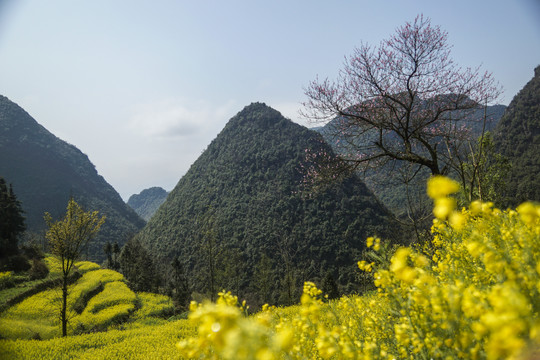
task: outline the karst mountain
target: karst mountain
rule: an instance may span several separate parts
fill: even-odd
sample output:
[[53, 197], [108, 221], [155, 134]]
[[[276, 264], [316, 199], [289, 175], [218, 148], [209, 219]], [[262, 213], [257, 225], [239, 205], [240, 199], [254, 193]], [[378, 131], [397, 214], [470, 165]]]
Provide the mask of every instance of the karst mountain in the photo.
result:
[[305, 280], [335, 282], [344, 292], [357, 290], [359, 272], [355, 264], [365, 247], [366, 237], [376, 235], [389, 239], [400, 232], [387, 210], [355, 174], [317, 191], [308, 189], [304, 168], [309, 167], [306, 151], [334, 154], [319, 134], [293, 122], [263, 103], [253, 103], [234, 116], [180, 180], [156, 213], [136, 238], [150, 251], [164, 262], [179, 258], [195, 292], [207, 294], [224, 289], [229, 289], [242, 296], [262, 302], [287, 303]]

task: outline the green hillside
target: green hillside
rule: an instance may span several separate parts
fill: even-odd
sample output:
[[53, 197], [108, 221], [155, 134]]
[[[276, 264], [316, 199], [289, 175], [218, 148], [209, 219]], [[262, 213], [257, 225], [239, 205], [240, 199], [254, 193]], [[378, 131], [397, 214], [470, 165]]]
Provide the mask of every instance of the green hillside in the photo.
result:
[[286, 119], [278, 112], [261, 103], [255, 103], [246, 107], [231, 119], [170, 193], [166, 201], [138, 235], [138, 239], [154, 254], [168, 261], [176, 257], [180, 259], [190, 281], [192, 291], [209, 295], [223, 288], [230, 289], [252, 303], [289, 303], [297, 300], [302, 282], [310, 279], [320, 282], [325, 278], [338, 283], [342, 292], [358, 290], [355, 265], [364, 247], [366, 237], [374, 235], [390, 236], [393, 224], [388, 212], [356, 176], [352, 176], [318, 193], [302, 193], [303, 174], [301, 168], [306, 162], [306, 148], [332, 153], [319, 134]]
[[144, 226], [144, 221], [130, 208], [125, 204], [118, 193], [99, 175], [87, 156], [74, 146], [63, 141], [49, 132], [20, 107], [4, 96], [0, 96], [0, 176], [4, 177], [7, 183], [12, 183], [15, 194], [21, 202], [26, 218], [27, 230], [31, 232], [40, 232], [45, 229], [44, 213], [48, 212], [56, 219], [63, 215], [69, 198], [73, 196], [76, 201], [87, 210], [96, 210], [107, 217], [106, 222], [96, 239], [91, 244], [88, 253], [90, 259], [100, 261], [104, 259], [102, 248], [107, 241], [124, 243], [128, 234], [134, 233]]
[[151, 187], [153, 188], [146, 189], [137, 194], [132, 195], [128, 200], [127, 204], [142, 218], [147, 221], [152, 217], [159, 207], [166, 199], [168, 195], [167, 191], [160, 187]]
[[494, 139], [496, 150], [503, 155], [508, 157], [512, 166], [510, 171], [505, 197], [506, 201], [505, 206], [514, 206], [526, 200], [540, 201], [540, 78], [540, 66], [534, 70], [534, 76], [512, 100], [506, 112], [496, 127], [494, 134]]

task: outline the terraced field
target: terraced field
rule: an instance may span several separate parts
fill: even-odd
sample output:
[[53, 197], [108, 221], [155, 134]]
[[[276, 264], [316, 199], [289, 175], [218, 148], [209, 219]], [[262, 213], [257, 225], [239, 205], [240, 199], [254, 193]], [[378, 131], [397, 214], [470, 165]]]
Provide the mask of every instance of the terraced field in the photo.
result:
[[[131, 326], [138, 321], [148, 322], [150, 317], [156, 319], [171, 315], [174, 309], [171, 299], [162, 295], [145, 293], [137, 294], [130, 290], [126, 284], [123, 275], [115, 271], [107, 269], [102, 269], [96, 264], [88, 262], [79, 262], [76, 269], [82, 276], [69, 287], [68, 307], [69, 311], [69, 323], [68, 334], [73, 335], [103, 331], [122, 326]], [[58, 286], [40, 291], [27, 297], [0, 313], [0, 339], [49, 339], [60, 337], [61, 333], [59, 317], [61, 302], [61, 292]], [[0, 298], [4, 300], [4, 305], [16, 296], [20, 297], [23, 293], [32, 293], [32, 289], [40, 286], [46, 282], [53, 283], [55, 279], [59, 277], [59, 263], [50, 256], [45, 260], [50, 270], [49, 277], [45, 280], [30, 283], [30, 285], [23, 283], [17, 287], [13, 287], [0, 291]]]

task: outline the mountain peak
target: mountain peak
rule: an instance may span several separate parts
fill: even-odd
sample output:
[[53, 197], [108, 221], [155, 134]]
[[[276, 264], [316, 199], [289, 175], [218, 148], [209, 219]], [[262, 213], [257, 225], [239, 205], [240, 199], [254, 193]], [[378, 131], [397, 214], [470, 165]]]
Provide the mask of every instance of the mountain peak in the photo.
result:
[[285, 122], [292, 122], [284, 117], [280, 112], [261, 102], [254, 102], [243, 109], [228, 122], [233, 125], [252, 127], [257, 126], [266, 129], [278, 125], [283, 126]]
[[160, 187], [152, 187], [142, 191], [138, 194], [131, 195], [128, 200], [127, 204], [141, 217], [145, 220], [148, 221], [158, 209], [160, 205], [164, 202], [168, 195], [167, 191]]
[[279, 113], [278, 111], [267, 105], [263, 102], [253, 102], [245, 107], [238, 113], [241, 114], [245, 112], [249, 113], [254, 112], [258, 112]]

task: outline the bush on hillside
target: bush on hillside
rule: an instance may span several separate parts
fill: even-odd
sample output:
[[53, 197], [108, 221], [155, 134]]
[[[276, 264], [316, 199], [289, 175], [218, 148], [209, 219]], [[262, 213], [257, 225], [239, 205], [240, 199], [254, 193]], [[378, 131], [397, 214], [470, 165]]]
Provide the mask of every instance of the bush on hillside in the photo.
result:
[[43, 279], [49, 274], [49, 270], [45, 263], [41, 260], [37, 258], [32, 259], [32, 264], [28, 274], [30, 279], [30, 280], [34, 280]]
[[0, 272], [0, 290], [12, 287], [14, 284], [12, 273], [9, 271], [5, 272]]

